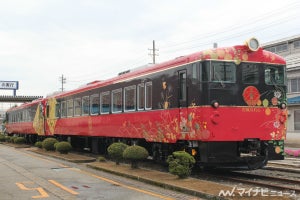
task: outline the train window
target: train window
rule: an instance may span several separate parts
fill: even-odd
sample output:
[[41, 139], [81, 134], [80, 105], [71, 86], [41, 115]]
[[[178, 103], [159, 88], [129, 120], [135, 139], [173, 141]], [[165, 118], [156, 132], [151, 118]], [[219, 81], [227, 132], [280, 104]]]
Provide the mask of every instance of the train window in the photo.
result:
[[61, 113], [62, 117], [66, 117], [67, 116], [67, 112], [66, 101], [62, 101], [61, 106]]
[[112, 93], [112, 112], [115, 113], [122, 112], [122, 89], [116, 89], [118, 90], [113, 90]]
[[213, 61], [211, 62], [212, 70], [212, 81], [217, 82], [223, 82], [232, 83], [236, 81], [236, 66], [234, 63], [228, 62], [223, 62]]
[[180, 71], [179, 74], [179, 100], [184, 101], [186, 101], [187, 92], [186, 87], [187, 89], [186, 76], [186, 71]]
[[282, 67], [278, 66], [267, 65], [266, 67], [265, 65], [265, 83], [268, 85], [285, 85], [286, 80], [285, 79], [285, 69], [282, 65]]
[[82, 98], [82, 115], [89, 115], [89, 96], [85, 96], [83, 97]]
[[257, 64], [246, 63], [242, 63], [242, 79], [243, 83], [250, 84], [258, 84], [259, 80], [259, 69]]
[[145, 90], [144, 83], [140, 84], [139, 83], [137, 92], [138, 106], [138, 110], [144, 110], [145, 106]]
[[60, 103], [58, 103], [60, 102], [56, 103], [55, 116], [56, 118], [60, 118]]
[[101, 98], [101, 114], [106, 114], [110, 112], [110, 92], [105, 92], [101, 93], [100, 100]]
[[195, 84], [198, 82], [198, 70], [197, 63], [193, 63], [192, 66], [192, 83]]
[[145, 85], [145, 96], [146, 104], [145, 102], [146, 108], [147, 110], [152, 109], [152, 82], [147, 82]]
[[81, 98], [75, 98], [74, 103], [74, 116], [80, 116], [82, 111], [81, 100]]
[[200, 63], [200, 75], [201, 73], [200, 77], [200, 81], [209, 81], [210, 69], [210, 63], [208, 62], [203, 62], [205, 63]]
[[135, 111], [136, 109], [136, 87], [135, 85], [133, 86], [125, 87], [124, 90], [124, 110], [127, 111]]
[[74, 114], [74, 108], [73, 110], [74, 106], [73, 99], [69, 99], [71, 100], [67, 100], [67, 117], [72, 117]]
[[100, 106], [99, 108], [100, 101], [99, 94], [94, 94], [90, 96], [90, 109], [91, 115], [95, 115], [99, 114], [99, 112]]

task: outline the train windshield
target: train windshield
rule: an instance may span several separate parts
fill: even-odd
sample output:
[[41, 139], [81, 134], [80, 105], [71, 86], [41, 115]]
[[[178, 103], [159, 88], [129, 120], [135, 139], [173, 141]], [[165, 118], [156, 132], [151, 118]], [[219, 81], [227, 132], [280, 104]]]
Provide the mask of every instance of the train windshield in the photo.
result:
[[285, 68], [282, 66], [266, 65], [264, 69], [265, 73], [265, 83], [268, 85], [284, 85], [286, 84], [285, 73]]
[[232, 83], [236, 81], [236, 66], [234, 63], [228, 62], [222, 62], [214, 61], [211, 63], [212, 69], [212, 81], [217, 82], [225, 82]]

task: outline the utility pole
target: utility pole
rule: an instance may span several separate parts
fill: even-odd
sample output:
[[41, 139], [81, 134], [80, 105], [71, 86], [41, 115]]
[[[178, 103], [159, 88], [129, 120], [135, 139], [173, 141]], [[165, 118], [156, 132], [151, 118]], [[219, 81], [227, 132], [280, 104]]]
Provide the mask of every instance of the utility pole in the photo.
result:
[[152, 49], [147, 49], [151, 51], [150, 52], [148, 55], [152, 56], [153, 60], [153, 64], [155, 64], [155, 56], [158, 56], [159, 54], [154, 53], [160, 49], [156, 49], [155, 46], [155, 40], [153, 40], [153, 45]]
[[59, 80], [61, 83], [61, 88], [60, 88], [63, 93], [64, 90], [64, 85], [66, 82], [66, 76], [65, 78], [63, 74], [60, 78], [59, 76]]

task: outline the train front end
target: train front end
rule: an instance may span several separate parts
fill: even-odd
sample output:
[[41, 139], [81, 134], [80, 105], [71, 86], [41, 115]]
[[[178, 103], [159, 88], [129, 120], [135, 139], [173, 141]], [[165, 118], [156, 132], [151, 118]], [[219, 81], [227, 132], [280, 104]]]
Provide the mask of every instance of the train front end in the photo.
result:
[[199, 106], [195, 105], [190, 106], [187, 113], [187, 123], [185, 128], [194, 131], [200, 141], [194, 146], [198, 146], [193, 151], [200, 165], [215, 166], [245, 166], [251, 169], [255, 169], [260, 168], [266, 165], [268, 160], [277, 160], [284, 159], [284, 140], [286, 136], [287, 111], [286, 104], [286, 70], [285, 61], [280, 57], [259, 47], [258, 41], [253, 38], [247, 45], [241, 46], [236, 46], [231, 49], [216, 49], [207, 54], [202, 55], [205, 61], [200, 68], [200, 75], [209, 74], [208, 82], [200, 82], [200, 90], [201, 94], [200, 101], [203, 105]]

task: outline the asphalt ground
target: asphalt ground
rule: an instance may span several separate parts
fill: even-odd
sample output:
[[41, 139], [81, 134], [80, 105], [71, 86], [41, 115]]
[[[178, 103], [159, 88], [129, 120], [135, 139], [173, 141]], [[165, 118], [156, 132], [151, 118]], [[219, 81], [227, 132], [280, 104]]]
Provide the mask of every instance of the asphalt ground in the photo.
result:
[[[46, 151], [41, 149], [33, 148], [28, 148], [28, 150], [41, 154], [57, 158], [71, 162], [80, 163], [87, 163], [87, 166], [94, 169], [100, 170], [119, 175], [125, 177], [141, 181], [161, 187], [174, 190], [188, 194], [198, 197], [206, 199], [223, 199], [224, 197], [220, 196], [220, 192], [233, 191], [235, 188], [232, 186], [228, 186], [221, 184], [215, 182], [202, 180], [193, 178], [180, 179], [176, 176], [166, 172], [162, 172], [157, 170], [152, 170], [143, 168], [135, 169], [131, 169], [129, 164], [123, 164], [117, 165], [113, 162], [109, 161], [103, 162], [95, 162], [96, 159], [93, 157], [75, 154], [74, 153], [64, 154], [60, 154], [57, 152]], [[286, 139], [285, 144], [285, 149], [291, 148], [292, 149], [300, 149], [300, 133], [295, 133], [289, 132]], [[259, 196], [259, 195], [254, 197], [257, 199], [278, 199], [273, 196]], [[235, 192], [237, 193], [240, 191], [236, 190]], [[242, 197], [237, 199], [244, 199]]]
[[[57, 158], [71, 162], [80, 163], [86, 163], [87, 166], [94, 169], [99, 170], [140, 181], [150, 184], [158, 186], [164, 188], [173, 190], [187, 194], [205, 199], [227, 199], [221, 193], [234, 191], [234, 194], [238, 197], [233, 199], [249, 199], [248, 193], [243, 196], [239, 196], [241, 195], [240, 191], [246, 188], [237, 188], [237, 186], [233, 186], [225, 185], [220, 183], [193, 178], [189, 177], [190, 178], [180, 179], [176, 176], [166, 172], [157, 170], [153, 170], [146, 168], [131, 169], [130, 164], [123, 164], [117, 165], [113, 162], [109, 161], [101, 162], [95, 161], [95, 158], [88, 156], [80, 155], [72, 153], [66, 154], [60, 154], [57, 152], [49, 152], [41, 149], [31, 148], [28, 150], [41, 154]], [[289, 199], [284, 197], [278, 197], [266, 194], [264, 196], [260, 196], [260, 194], [256, 194], [255, 199]]]

